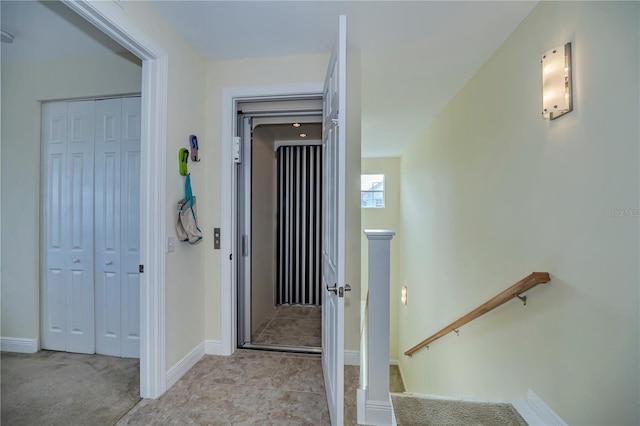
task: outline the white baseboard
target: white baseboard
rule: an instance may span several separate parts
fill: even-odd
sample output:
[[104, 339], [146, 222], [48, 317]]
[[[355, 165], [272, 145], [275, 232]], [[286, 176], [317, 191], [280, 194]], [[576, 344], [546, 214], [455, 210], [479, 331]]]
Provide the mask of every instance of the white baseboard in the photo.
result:
[[217, 340], [206, 340], [204, 341], [205, 347], [205, 353], [208, 355], [219, 355], [221, 356], [226, 355], [223, 349], [223, 346], [221, 341]]
[[201, 342], [192, 350], [166, 372], [165, 389], [168, 390], [188, 371], [205, 355], [205, 342]]
[[349, 350], [345, 350], [344, 353], [344, 365], [348, 365], [357, 366], [360, 364], [360, 355], [359, 351]]
[[24, 338], [4, 337], [0, 337], [0, 350], [6, 352], [29, 353], [34, 353], [38, 352], [39, 348], [39, 338]]
[[559, 426], [566, 426], [567, 424], [536, 394], [533, 390], [529, 389], [525, 400], [515, 400], [509, 401], [528, 424], [532, 426], [540, 425]]
[[407, 396], [412, 396], [422, 398], [441, 400], [454, 401], [469, 402], [492, 403], [499, 403], [512, 402], [499, 399], [473, 398], [446, 396], [439, 395], [418, 393], [416, 392], [405, 391], [404, 394]]

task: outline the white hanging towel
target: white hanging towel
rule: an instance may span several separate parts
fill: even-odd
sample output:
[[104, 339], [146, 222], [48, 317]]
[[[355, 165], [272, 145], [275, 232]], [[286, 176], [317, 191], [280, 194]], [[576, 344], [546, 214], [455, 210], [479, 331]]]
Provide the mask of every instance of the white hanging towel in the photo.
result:
[[189, 241], [189, 243], [194, 244], [202, 239], [202, 233], [197, 224], [196, 209], [196, 197], [192, 195], [192, 190], [190, 180], [190, 174], [187, 174], [185, 180], [185, 198], [177, 203], [178, 214], [176, 228], [177, 236], [180, 241]]

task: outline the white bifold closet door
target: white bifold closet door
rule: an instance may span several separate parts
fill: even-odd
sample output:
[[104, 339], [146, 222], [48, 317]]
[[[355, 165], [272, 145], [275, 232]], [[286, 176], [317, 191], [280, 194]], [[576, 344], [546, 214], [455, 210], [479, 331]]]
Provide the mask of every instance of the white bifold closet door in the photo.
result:
[[140, 156], [140, 97], [91, 101], [57, 102], [43, 104], [43, 244], [44, 265], [42, 292], [42, 348], [47, 349], [128, 357], [139, 357], [139, 197]]

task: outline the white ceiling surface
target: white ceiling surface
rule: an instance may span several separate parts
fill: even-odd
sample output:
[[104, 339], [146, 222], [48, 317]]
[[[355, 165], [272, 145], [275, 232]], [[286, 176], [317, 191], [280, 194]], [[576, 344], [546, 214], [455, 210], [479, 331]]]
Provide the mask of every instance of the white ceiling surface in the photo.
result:
[[[321, 123], [302, 123], [300, 127], [296, 128], [289, 124], [270, 124], [260, 125], [259, 127], [264, 131], [276, 142], [287, 141], [285, 142], [295, 141], [304, 142], [305, 140], [314, 141], [322, 141], [322, 127]], [[299, 136], [302, 132], [308, 136], [303, 138]]]
[[6, 63], [40, 61], [65, 58], [108, 54], [114, 52], [127, 52], [124, 48], [98, 30], [62, 3], [55, 1], [12, 1], [2, 0], [0, 4], [1, 10], [1, 28], [14, 36], [14, 42], [10, 44], [2, 43], [1, 60]]
[[347, 15], [348, 47], [362, 52], [362, 157], [397, 157], [416, 139], [436, 115], [496, 50], [535, 6], [536, 2], [426, 1], [163, 1], [154, 3], [155, 7], [178, 32], [207, 59], [214, 60], [324, 53], [331, 52], [340, 13]]
[[[362, 52], [362, 155], [366, 157], [398, 156], [416, 139], [435, 116], [491, 55], [535, 6], [535, 2], [426, 1], [153, 1], [154, 8], [204, 57], [211, 60], [323, 53], [330, 53], [336, 32], [338, 15], [347, 14], [349, 48]], [[58, 2], [11, 1], [1, 0], [2, 29], [15, 35], [14, 44], [2, 44], [2, 62], [45, 60], [56, 58], [122, 52], [122, 48]]]

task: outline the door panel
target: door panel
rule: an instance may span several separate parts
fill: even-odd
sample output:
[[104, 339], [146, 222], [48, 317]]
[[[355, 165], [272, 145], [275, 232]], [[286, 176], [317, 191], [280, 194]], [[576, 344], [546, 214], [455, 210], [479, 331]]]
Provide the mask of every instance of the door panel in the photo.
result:
[[140, 358], [140, 332], [139, 325], [140, 315], [139, 282], [140, 244], [139, 240], [140, 196], [140, 155], [141, 133], [141, 106], [140, 97], [122, 99], [121, 172], [120, 240], [121, 284], [121, 328], [120, 332], [122, 349], [121, 356], [125, 357]]
[[66, 196], [62, 197], [65, 202], [62, 210], [63, 216], [63, 230], [68, 230], [67, 235], [62, 237], [66, 254], [67, 283], [66, 326], [67, 336], [66, 351], [81, 353], [94, 353], [95, 347], [93, 265], [93, 187], [94, 125], [95, 110], [93, 101], [67, 102], [68, 118], [68, 134], [66, 175], [68, 179], [66, 190]]
[[42, 242], [44, 250], [43, 269], [42, 277], [43, 281], [42, 294], [42, 345], [43, 349], [66, 350], [66, 276], [68, 272], [66, 265], [66, 246], [63, 238], [64, 214], [66, 189], [67, 127], [67, 106], [64, 102], [44, 104], [42, 110], [43, 172], [45, 180], [42, 185], [43, 191], [43, 217]]
[[115, 356], [121, 356], [120, 289], [121, 264], [120, 259], [120, 219], [121, 205], [120, 201], [121, 151], [121, 99], [115, 99], [96, 101], [96, 114], [95, 195], [95, 221], [96, 299], [96, 353]]
[[322, 283], [324, 290], [323, 295], [323, 325], [322, 329], [323, 349], [322, 359], [327, 399], [332, 425], [341, 425], [344, 421], [344, 299], [345, 277], [345, 173], [346, 140], [345, 135], [346, 81], [346, 16], [340, 16], [338, 38], [329, 65], [324, 91], [323, 131], [324, 179], [324, 192], [323, 215], [324, 219], [323, 246], [323, 268]]

